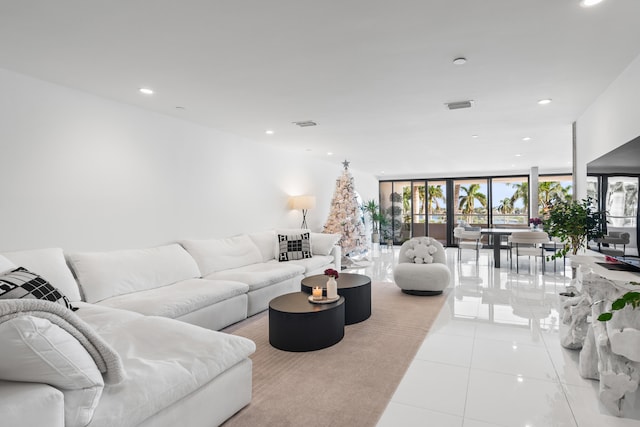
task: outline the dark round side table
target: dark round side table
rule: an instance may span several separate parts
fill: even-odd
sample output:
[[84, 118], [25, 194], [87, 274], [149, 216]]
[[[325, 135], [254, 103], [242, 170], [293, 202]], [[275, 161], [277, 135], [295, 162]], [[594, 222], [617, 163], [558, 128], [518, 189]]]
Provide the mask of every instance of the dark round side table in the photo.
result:
[[[339, 295], [345, 297], [345, 326], [363, 321], [367, 319], [371, 316], [371, 280], [368, 276], [351, 273], [339, 273], [339, 277], [337, 281]], [[306, 293], [311, 294], [312, 288], [317, 286], [323, 288], [323, 295], [326, 295], [326, 283], [329, 278], [325, 275], [314, 275], [302, 279], [301, 284], [301, 290]]]
[[345, 299], [341, 297], [338, 301], [326, 304], [316, 304], [308, 301], [309, 294], [301, 292], [296, 292], [282, 295], [271, 300], [269, 304], [269, 341], [272, 346], [281, 350], [296, 352], [314, 351], [331, 346], [337, 343], [344, 337], [345, 305]]

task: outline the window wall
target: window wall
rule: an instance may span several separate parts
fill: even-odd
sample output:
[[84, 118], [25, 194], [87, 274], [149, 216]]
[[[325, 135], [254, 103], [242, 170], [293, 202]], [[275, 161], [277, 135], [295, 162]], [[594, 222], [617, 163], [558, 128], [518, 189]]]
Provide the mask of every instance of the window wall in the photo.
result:
[[[381, 225], [382, 237], [392, 238], [395, 244], [399, 244], [412, 237], [421, 236], [430, 236], [449, 246], [453, 245], [452, 232], [453, 227], [458, 224], [466, 224], [483, 227], [528, 227], [529, 215], [529, 177], [525, 175], [473, 178], [460, 178], [384, 181], [380, 181], [380, 200], [381, 212], [385, 218]], [[542, 214], [547, 203], [557, 197], [564, 199], [571, 197], [572, 189], [572, 175], [539, 175], [538, 180], [538, 204]]]

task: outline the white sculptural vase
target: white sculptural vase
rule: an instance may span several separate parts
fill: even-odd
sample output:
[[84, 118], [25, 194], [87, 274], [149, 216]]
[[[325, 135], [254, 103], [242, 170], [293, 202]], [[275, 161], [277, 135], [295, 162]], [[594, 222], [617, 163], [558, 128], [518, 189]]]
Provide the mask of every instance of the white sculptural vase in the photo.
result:
[[329, 278], [326, 285], [326, 297], [330, 299], [337, 298], [338, 295], [337, 290], [337, 282], [335, 278], [333, 277], [329, 277]]

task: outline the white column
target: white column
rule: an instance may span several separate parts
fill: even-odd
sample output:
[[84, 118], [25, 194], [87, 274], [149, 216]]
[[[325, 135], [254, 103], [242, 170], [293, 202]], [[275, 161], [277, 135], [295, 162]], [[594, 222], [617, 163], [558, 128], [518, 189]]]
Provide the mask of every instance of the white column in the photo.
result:
[[539, 167], [535, 166], [530, 168], [529, 189], [529, 206], [530, 218], [539, 218], [538, 203], [538, 168]]

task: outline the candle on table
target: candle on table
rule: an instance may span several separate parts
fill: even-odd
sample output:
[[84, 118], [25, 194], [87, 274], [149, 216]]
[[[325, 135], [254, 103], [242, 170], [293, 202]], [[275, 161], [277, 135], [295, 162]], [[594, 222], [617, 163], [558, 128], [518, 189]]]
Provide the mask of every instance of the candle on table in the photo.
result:
[[312, 292], [312, 296], [314, 300], [321, 300], [322, 298], [323, 289], [320, 287], [313, 287]]

